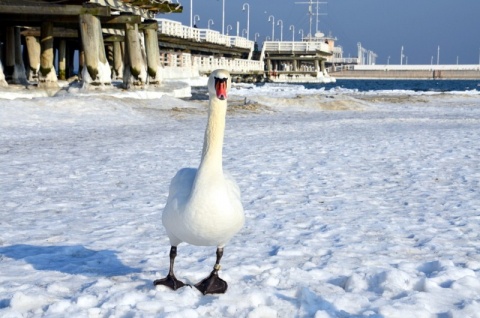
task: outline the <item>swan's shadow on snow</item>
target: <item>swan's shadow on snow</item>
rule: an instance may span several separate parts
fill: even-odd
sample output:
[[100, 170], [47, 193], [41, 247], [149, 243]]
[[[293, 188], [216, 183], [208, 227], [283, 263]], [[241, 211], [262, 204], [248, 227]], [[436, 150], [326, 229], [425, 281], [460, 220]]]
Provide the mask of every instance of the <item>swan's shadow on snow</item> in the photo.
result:
[[56, 271], [68, 274], [92, 276], [117, 276], [140, 272], [139, 269], [134, 268], [123, 265], [116, 255], [116, 251], [108, 250], [95, 251], [78, 245], [70, 246], [36, 246], [19, 244], [5, 247], [0, 247], [0, 255], [18, 260], [22, 260], [30, 264], [37, 270]]

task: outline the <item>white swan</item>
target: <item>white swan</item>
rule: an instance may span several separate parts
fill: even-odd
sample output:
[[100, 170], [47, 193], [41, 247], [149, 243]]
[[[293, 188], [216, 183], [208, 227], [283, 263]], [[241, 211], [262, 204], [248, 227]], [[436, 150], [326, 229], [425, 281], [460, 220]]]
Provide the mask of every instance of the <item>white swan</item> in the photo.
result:
[[222, 166], [222, 153], [227, 105], [227, 93], [231, 85], [230, 73], [225, 70], [216, 70], [210, 76], [208, 81], [209, 103], [208, 123], [206, 127], [201, 161], [198, 169], [192, 168], [184, 168], [179, 170], [171, 182], [167, 202], [163, 212], [162, 220], [171, 244], [170, 255], [170, 268], [167, 277], [154, 281], [154, 285], [165, 285], [175, 290], [186, 285], [175, 277], [173, 269], [178, 245], [182, 242], [200, 246], [217, 246], [216, 263], [210, 275], [194, 286], [204, 294], [213, 293], [224, 293], [228, 287], [227, 283], [218, 276], [224, 246], [242, 227], [244, 223], [244, 213], [240, 198], [240, 190], [231, 176], [224, 173]]

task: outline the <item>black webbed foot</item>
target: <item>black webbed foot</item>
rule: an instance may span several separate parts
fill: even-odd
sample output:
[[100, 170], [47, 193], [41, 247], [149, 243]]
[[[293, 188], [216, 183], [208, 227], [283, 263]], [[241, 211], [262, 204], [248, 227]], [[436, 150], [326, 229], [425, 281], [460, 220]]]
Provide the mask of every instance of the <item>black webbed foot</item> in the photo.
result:
[[152, 283], [156, 286], [159, 285], [163, 285], [168, 287], [174, 290], [176, 290], [185, 286], [186, 284], [179, 280], [173, 275], [168, 274], [165, 278], [156, 280]]
[[218, 276], [218, 272], [217, 270], [213, 270], [209, 276], [198, 283], [194, 286], [201, 292], [205, 295], [208, 294], [221, 294], [225, 293], [228, 287], [228, 286], [227, 282], [222, 279]]

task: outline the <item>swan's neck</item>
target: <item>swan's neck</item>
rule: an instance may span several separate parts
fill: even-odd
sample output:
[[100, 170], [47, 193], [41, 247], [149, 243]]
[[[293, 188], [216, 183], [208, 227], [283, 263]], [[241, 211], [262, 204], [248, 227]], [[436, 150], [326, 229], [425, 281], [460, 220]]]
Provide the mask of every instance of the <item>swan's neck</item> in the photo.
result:
[[198, 173], [199, 177], [204, 175], [205, 177], [210, 178], [214, 176], [223, 176], [222, 163], [222, 152], [225, 128], [225, 121], [227, 105], [226, 100], [220, 100], [211, 96], [209, 106], [209, 110], [207, 126], [205, 132], [203, 148], [201, 161]]

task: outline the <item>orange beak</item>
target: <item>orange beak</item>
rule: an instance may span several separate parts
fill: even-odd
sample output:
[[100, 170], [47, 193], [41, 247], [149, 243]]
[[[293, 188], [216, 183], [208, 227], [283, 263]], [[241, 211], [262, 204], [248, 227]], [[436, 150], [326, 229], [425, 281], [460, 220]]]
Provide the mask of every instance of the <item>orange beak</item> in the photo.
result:
[[227, 78], [219, 79], [220, 78], [215, 78], [215, 85], [216, 95], [218, 99], [223, 100], [227, 99]]

